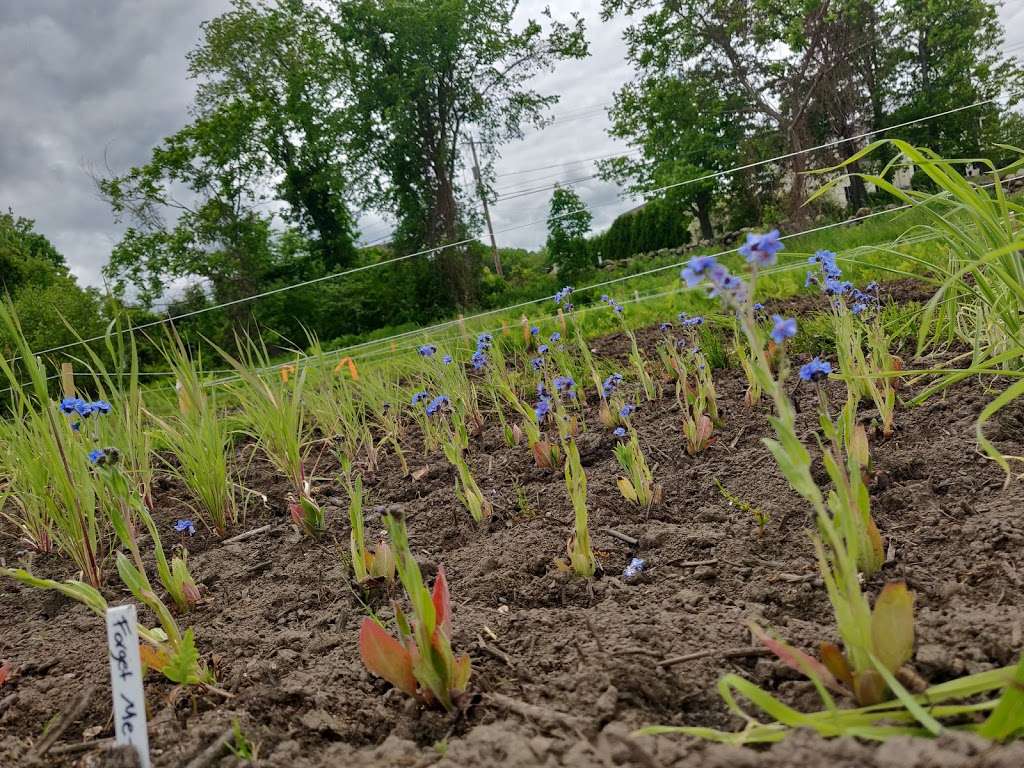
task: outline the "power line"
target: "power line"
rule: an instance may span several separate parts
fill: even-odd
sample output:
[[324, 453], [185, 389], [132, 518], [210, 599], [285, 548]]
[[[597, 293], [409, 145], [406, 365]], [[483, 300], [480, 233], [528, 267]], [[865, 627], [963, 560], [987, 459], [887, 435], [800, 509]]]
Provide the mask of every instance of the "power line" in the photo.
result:
[[[371, 269], [397, 263], [420, 256], [430, 255], [451, 248], [476, 242], [476, 238], [466, 238], [458, 241], [367, 264], [282, 287], [272, 289], [248, 296], [120, 330], [117, 335], [137, 331], [196, 316], [212, 311], [242, 304], [295, 289], [314, 285]], [[646, 192], [651, 198], [663, 192], [695, 183], [720, 177], [842, 144], [962, 111], [997, 102], [998, 96], [891, 126], [828, 142], [809, 148], [671, 184]], [[577, 214], [590, 208], [582, 208], [564, 212], [558, 215], [496, 230], [496, 235], [531, 227]], [[105, 339], [107, 335], [101, 335], [56, 346], [34, 353], [38, 355], [48, 354]], [[617, 203], [604, 203], [592, 207], [606, 207]], [[21, 356], [15, 356], [10, 362], [18, 360]]]

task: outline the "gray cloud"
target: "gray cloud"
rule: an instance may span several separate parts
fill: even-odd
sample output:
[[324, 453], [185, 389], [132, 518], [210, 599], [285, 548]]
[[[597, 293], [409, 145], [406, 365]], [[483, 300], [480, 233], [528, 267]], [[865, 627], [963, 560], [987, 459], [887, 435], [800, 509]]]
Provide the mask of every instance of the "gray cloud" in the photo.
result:
[[[101, 284], [100, 271], [120, 233], [106, 205], [96, 197], [88, 172], [92, 167], [101, 170], [106, 159], [115, 171], [145, 161], [154, 145], [184, 124], [195, 87], [186, 77], [185, 55], [198, 40], [200, 22], [225, 10], [229, 0], [6, 0], [0, 4], [0, 206], [37, 220], [38, 226], [66, 256], [74, 273], [86, 284]], [[608, 117], [594, 106], [611, 103], [613, 92], [631, 77], [621, 37], [625, 21], [599, 22], [600, 0], [576, 0], [573, 5], [587, 20], [592, 56], [585, 61], [568, 63], [537, 78], [539, 89], [563, 95], [553, 114], [565, 117], [542, 131], [530, 132], [523, 141], [502, 147], [496, 162], [499, 190], [523, 190], [573, 180], [594, 172], [594, 163], [581, 163], [523, 173], [517, 171], [564, 163], [568, 160], [617, 153], [627, 148], [607, 136]], [[492, 213], [498, 230], [544, 219], [550, 194], [546, 191], [498, 202]], [[593, 209], [595, 229], [605, 226], [636, 201], [621, 199], [615, 186], [591, 179], [575, 187]], [[1008, 35], [1007, 46], [1019, 55], [1024, 44], [1024, 4], [1016, 0], [1000, 10]], [[535, 247], [545, 239], [543, 222], [497, 235], [501, 245]], [[360, 221], [367, 240], [386, 234], [389, 221], [375, 214]], [[524, 0], [521, 15], [537, 16], [549, 0]], [[565, 5], [556, 3], [558, 13], [567, 13]]]

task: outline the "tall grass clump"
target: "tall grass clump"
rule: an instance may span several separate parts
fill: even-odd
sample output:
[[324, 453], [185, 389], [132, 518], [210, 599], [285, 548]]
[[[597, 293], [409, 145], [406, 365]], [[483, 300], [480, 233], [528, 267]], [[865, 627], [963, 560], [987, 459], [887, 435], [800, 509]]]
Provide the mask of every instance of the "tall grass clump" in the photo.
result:
[[[959, 381], [979, 375], [1020, 377], [1024, 359], [1024, 244], [1020, 218], [1024, 205], [1008, 196], [1001, 180], [1024, 165], [1024, 148], [1004, 147], [1021, 155], [1018, 161], [1000, 170], [987, 158], [944, 159], [934, 152], [899, 140], [883, 140], [869, 145], [842, 164], [826, 171], [839, 170], [888, 148], [897, 154], [879, 174], [856, 174], [910, 206], [925, 219], [906, 236], [926, 235], [935, 242], [931, 256], [914, 258], [937, 288], [920, 315], [917, 339], [919, 353], [943, 343], [959, 342], [969, 347], [968, 363], [953, 370], [929, 371], [939, 377], [914, 399], [918, 403]], [[976, 424], [979, 446], [1009, 474], [1009, 461], [984, 435], [983, 425], [1006, 405], [1024, 394], [1024, 381], [1016, 381], [984, 409]], [[926, 176], [935, 192], [899, 189], [885, 176], [892, 168], [909, 165]], [[960, 168], [969, 163], [986, 169], [991, 182], [965, 178]]]
[[[10, 430], [7, 459], [11, 473], [9, 488], [18, 508], [25, 513], [15, 524], [38, 548], [47, 549], [51, 538], [60, 552], [71, 558], [80, 570], [87, 585], [96, 588], [102, 584], [102, 557], [104, 526], [97, 508], [96, 494], [91, 475], [88, 437], [76, 426], [94, 413], [91, 404], [69, 398], [61, 405], [52, 401], [48, 392], [45, 369], [29, 348], [10, 300], [0, 303], [0, 322], [14, 341], [20, 360], [12, 361], [0, 355], [0, 369], [10, 385], [12, 423], [21, 426]], [[28, 375], [28, 384], [22, 384], [22, 375]]]
[[167, 470], [185, 485], [197, 503], [195, 511], [219, 536], [223, 536], [230, 526], [237, 523], [239, 514], [230, 459], [232, 439], [227, 420], [219, 413], [215, 390], [205, 387], [198, 367], [178, 334], [172, 334], [162, 351], [165, 359], [175, 375], [178, 395], [178, 413], [158, 420], [164, 442], [174, 456], [175, 462], [165, 462]]
[[304, 398], [307, 371], [299, 365], [290, 370], [271, 365], [268, 351], [262, 342], [246, 336], [237, 340], [238, 358], [221, 349], [217, 349], [238, 375], [238, 381], [231, 390], [239, 405], [239, 419], [243, 431], [255, 440], [259, 448], [276, 469], [286, 476], [292, 488], [289, 511], [295, 523], [309, 535], [318, 536], [323, 532], [325, 523], [323, 511], [311, 497], [311, 485], [306, 474], [304, 463], [307, 440]]

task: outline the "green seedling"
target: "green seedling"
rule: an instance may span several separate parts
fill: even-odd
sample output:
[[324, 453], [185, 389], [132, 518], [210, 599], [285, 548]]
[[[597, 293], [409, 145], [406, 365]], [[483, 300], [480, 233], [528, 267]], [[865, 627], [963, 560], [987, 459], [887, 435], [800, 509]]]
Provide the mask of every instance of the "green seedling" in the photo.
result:
[[363, 506], [363, 488], [361, 475], [352, 473], [351, 466], [347, 459], [343, 459], [342, 464], [345, 477], [346, 491], [349, 497], [350, 549], [354, 580], [360, 585], [374, 579], [383, 579], [389, 583], [394, 581], [396, 572], [396, 564], [394, 555], [389, 544], [383, 540], [379, 542], [375, 550], [371, 551], [365, 544]]
[[450, 596], [444, 568], [440, 565], [432, 592], [425, 586], [418, 564], [410, 551], [404, 519], [387, 515], [385, 522], [395, 548], [399, 577], [412, 608], [411, 620], [398, 604], [394, 604], [398, 634], [397, 639], [372, 618], [364, 618], [359, 633], [359, 651], [366, 668], [373, 674], [383, 678], [405, 693], [428, 703], [437, 702], [449, 711], [453, 711], [467, 687], [471, 671], [469, 655], [455, 656], [451, 646], [452, 631]]
[[614, 448], [615, 457], [626, 476], [618, 478], [617, 483], [620, 491], [627, 500], [647, 511], [661, 503], [663, 492], [662, 485], [654, 483], [653, 476], [640, 447], [636, 431], [629, 425], [628, 430], [628, 439], [617, 443]]

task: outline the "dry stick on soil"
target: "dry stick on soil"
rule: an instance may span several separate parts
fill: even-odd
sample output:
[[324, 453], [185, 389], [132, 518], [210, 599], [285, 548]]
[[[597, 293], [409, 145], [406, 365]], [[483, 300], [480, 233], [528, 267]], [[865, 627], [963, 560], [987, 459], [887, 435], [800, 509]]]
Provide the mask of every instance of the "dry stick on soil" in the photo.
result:
[[682, 568], [704, 566], [717, 564], [719, 561], [716, 557], [704, 560], [690, 561], [679, 559], [667, 561], [663, 563], [653, 565], [647, 570], [653, 570], [660, 567], [662, 568], [672, 566]]
[[683, 663], [709, 657], [716, 657], [724, 659], [765, 656], [770, 655], [769, 649], [758, 647], [752, 647], [728, 650], [709, 649], [667, 659], [660, 662], [656, 666], [667, 668]]
[[60, 745], [49, 750], [49, 754], [54, 756], [61, 755], [70, 755], [88, 751], [95, 749], [104, 749], [108, 747], [112, 747], [115, 743], [114, 738], [106, 738], [89, 741]]
[[625, 543], [630, 546], [637, 546], [640, 540], [614, 529], [609, 528], [605, 528], [604, 531], [611, 536]]
[[243, 541], [269, 530], [272, 528], [272, 524], [268, 524], [245, 532], [223, 541], [221, 544], [226, 545]]
[[210, 765], [223, 754], [234, 735], [234, 729], [233, 725], [229, 725], [221, 735], [204, 750], [197, 755], [187, 764], [186, 768], [205, 768]]
[[92, 685], [82, 692], [69, 709], [65, 711], [60, 720], [33, 749], [31, 753], [34, 758], [41, 758], [63, 734], [71, 724], [75, 722], [84, 712], [95, 694], [97, 686]]

